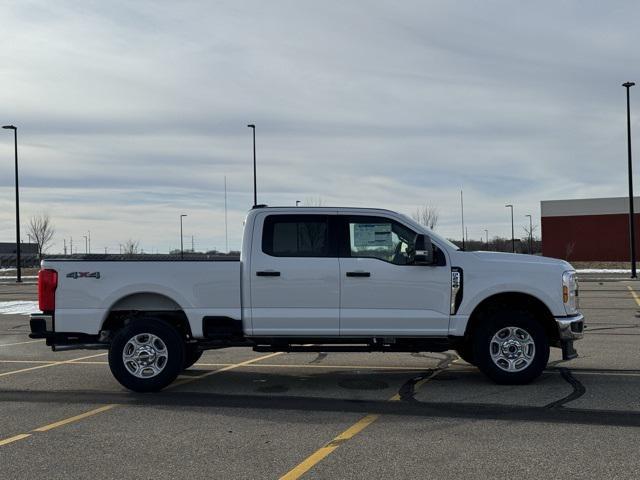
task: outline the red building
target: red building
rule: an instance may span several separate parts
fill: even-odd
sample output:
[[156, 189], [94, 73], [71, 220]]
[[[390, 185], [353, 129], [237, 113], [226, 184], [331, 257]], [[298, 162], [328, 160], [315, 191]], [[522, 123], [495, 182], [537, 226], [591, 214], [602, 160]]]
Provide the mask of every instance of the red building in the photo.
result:
[[[630, 257], [629, 226], [629, 197], [617, 197], [571, 200], [541, 201], [542, 250], [545, 256], [566, 259], [570, 261], [627, 261]], [[640, 208], [640, 197], [635, 197], [634, 202], [636, 241], [636, 251], [640, 253], [640, 223], [638, 219]]]

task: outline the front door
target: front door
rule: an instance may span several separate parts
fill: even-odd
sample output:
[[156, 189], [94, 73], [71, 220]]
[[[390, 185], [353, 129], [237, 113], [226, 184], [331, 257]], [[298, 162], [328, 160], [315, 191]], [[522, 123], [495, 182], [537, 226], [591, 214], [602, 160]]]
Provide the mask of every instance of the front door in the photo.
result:
[[357, 335], [416, 336], [448, 336], [451, 270], [443, 251], [435, 247], [434, 253], [439, 266], [423, 266], [408, 264], [407, 250], [413, 247], [417, 233], [398, 221], [384, 217], [341, 215], [343, 219], [340, 267], [341, 276], [340, 323], [341, 336]]
[[257, 218], [253, 238], [250, 270], [250, 298], [253, 335], [274, 336], [335, 336], [339, 335], [339, 283], [337, 247], [332, 230], [337, 217], [324, 214], [280, 214], [270, 213]]

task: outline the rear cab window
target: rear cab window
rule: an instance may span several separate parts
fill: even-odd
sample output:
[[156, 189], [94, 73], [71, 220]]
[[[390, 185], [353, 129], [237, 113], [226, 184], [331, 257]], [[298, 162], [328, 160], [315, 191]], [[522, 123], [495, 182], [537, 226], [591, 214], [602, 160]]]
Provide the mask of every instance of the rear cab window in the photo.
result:
[[335, 257], [335, 242], [333, 238], [334, 229], [329, 215], [299, 215], [275, 214], [266, 216], [264, 222], [262, 240], [262, 250], [265, 254], [276, 257]]

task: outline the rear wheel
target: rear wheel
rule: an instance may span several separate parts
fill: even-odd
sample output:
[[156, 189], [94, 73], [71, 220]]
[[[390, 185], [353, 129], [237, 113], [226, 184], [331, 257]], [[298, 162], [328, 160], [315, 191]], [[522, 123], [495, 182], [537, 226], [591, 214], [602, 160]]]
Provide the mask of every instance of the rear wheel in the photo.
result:
[[109, 352], [109, 365], [114, 376], [124, 387], [137, 392], [148, 392], [160, 390], [173, 382], [183, 367], [185, 352], [184, 342], [178, 331], [170, 325], [162, 321], [149, 319], [142, 319], [133, 322], [121, 329], [115, 336], [111, 344]]
[[544, 328], [528, 311], [513, 311], [511, 312], [496, 312], [489, 315], [476, 330], [473, 335], [473, 349], [474, 359], [479, 369], [492, 380], [501, 384], [526, 384], [540, 376], [547, 364], [549, 356], [549, 341]]

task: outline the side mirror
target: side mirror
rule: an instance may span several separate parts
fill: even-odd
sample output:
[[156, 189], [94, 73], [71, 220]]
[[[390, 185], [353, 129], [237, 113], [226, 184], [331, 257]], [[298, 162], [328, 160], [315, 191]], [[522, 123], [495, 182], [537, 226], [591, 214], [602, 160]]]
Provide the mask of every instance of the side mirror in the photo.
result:
[[434, 262], [433, 246], [429, 238], [422, 234], [417, 234], [415, 242], [415, 248], [413, 258], [413, 265], [432, 265]]

